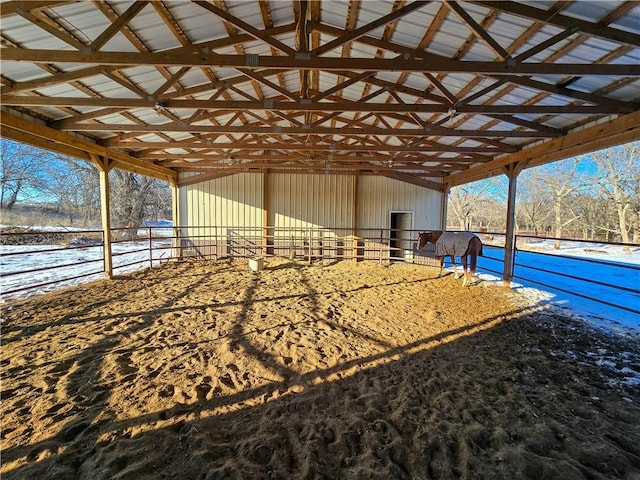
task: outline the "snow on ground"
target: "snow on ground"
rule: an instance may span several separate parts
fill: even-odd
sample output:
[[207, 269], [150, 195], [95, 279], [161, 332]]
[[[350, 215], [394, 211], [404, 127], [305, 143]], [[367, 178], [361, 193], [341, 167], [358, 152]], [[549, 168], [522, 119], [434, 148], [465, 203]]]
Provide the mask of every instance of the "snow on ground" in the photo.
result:
[[[631, 310], [640, 311], [640, 247], [631, 247], [625, 250], [623, 246], [590, 242], [562, 241], [559, 249], [555, 249], [553, 240], [527, 239], [529, 243], [519, 244], [515, 260], [513, 289], [534, 304], [545, 305], [561, 310], [566, 315], [576, 315], [600, 329], [622, 333], [640, 334], [640, 315]], [[504, 249], [490, 244], [490, 240], [485, 238], [484, 256], [478, 259], [478, 276], [481, 281], [502, 285]], [[495, 245], [500, 245], [502, 238], [496, 237], [491, 239]], [[600, 302], [584, 298], [583, 295], [601, 300]], [[456, 259], [457, 268], [461, 269], [460, 259]], [[448, 261], [444, 264], [451, 269]]]
[[[578, 244], [556, 250], [551, 240], [536, 244], [536, 252], [520, 250], [516, 252], [513, 287], [515, 291], [527, 296], [531, 301], [552, 306], [562, 310], [566, 314], [576, 314], [602, 329], [640, 334], [640, 315], [630, 310], [640, 311], [640, 296], [637, 292], [640, 288], [640, 247], [625, 251], [622, 246], [597, 244]], [[484, 267], [501, 272], [504, 255], [504, 249], [493, 247], [485, 247], [484, 256], [479, 259], [479, 275], [482, 280], [501, 283], [501, 278], [493, 273], [482, 272]], [[597, 298], [601, 303], [582, 296]]]

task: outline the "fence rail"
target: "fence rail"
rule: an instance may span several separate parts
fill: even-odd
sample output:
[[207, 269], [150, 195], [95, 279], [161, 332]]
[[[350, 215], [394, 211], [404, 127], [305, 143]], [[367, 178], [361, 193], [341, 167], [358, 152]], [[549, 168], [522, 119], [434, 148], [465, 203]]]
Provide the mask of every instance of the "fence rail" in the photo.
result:
[[[164, 262], [191, 259], [213, 260], [224, 257], [267, 257], [276, 256], [294, 258], [310, 263], [321, 260], [376, 261], [381, 263], [404, 262], [435, 266], [440, 264], [434, 256], [434, 248], [431, 244], [422, 252], [416, 252], [418, 230], [384, 229], [357, 229], [314, 227], [245, 227], [212, 225], [206, 226], [120, 228], [111, 230], [113, 271], [119, 274], [147, 267], [151, 268]], [[600, 259], [535, 251], [543, 242], [561, 242], [572, 247], [580, 246], [587, 250], [623, 246], [637, 250], [640, 245], [553, 238], [533, 235], [517, 235], [515, 243], [514, 279], [525, 281], [640, 315], [637, 303], [625, 306], [593, 294], [567, 287], [565, 282], [583, 283], [608, 289], [616, 294], [638, 298], [640, 291], [637, 287], [640, 268], [639, 264], [612, 262]], [[44, 291], [56, 286], [63, 286], [80, 279], [87, 281], [97, 279], [104, 275], [102, 231], [87, 230], [68, 232], [34, 232], [33, 235], [48, 235], [64, 245], [46, 245], [14, 247], [5, 244], [26, 233], [1, 233], [0, 239], [0, 290], [5, 298], [19, 293]], [[504, 234], [497, 232], [476, 232], [485, 244], [485, 255], [480, 258], [477, 270], [501, 277], [504, 258]], [[595, 266], [616, 270], [616, 275], [631, 278], [628, 284], [615, 284], [600, 278], [590, 278], [586, 273]], [[73, 239], [92, 237], [88, 244], [74, 244]], [[557, 268], [557, 262], [571, 262], [571, 268]]]

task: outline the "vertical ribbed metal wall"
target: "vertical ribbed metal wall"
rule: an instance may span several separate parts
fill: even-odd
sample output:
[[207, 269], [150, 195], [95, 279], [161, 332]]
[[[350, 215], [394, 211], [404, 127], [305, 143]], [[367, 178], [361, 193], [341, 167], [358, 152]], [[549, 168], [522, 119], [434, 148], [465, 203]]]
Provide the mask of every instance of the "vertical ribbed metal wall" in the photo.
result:
[[440, 213], [442, 197], [442, 193], [433, 190], [383, 177], [373, 176], [361, 176], [359, 181], [358, 208], [358, 229], [372, 229], [389, 228], [389, 216], [391, 211], [401, 211], [414, 212], [414, 230], [440, 229]]
[[[346, 175], [302, 174], [269, 173], [265, 188], [264, 174], [236, 174], [187, 186], [180, 187], [180, 202], [181, 222], [190, 228], [182, 230], [184, 235], [197, 236], [217, 236], [232, 245], [233, 237], [248, 238], [260, 245], [264, 241], [260, 227], [273, 227], [268, 234], [281, 238], [269, 240], [279, 244], [292, 236], [308, 235], [308, 228], [314, 228], [313, 234], [326, 239], [350, 236], [353, 232], [357, 210], [357, 235], [371, 238], [370, 242], [382, 245], [386, 243], [375, 240], [381, 236], [380, 229], [386, 230], [390, 228], [390, 212], [413, 212], [413, 228], [422, 230], [440, 228], [440, 215], [443, 196], [440, 192], [383, 177]], [[268, 207], [267, 225], [263, 225], [265, 220], [263, 203]]]
[[180, 188], [180, 207], [182, 224], [192, 227], [207, 227], [205, 228], [192, 229], [186, 234], [193, 235], [209, 235], [222, 233], [219, 229], [215, 231], [212, 227], [262, 227], [263, 211], [263, 174], [237, 174], [186, 186]]
[[269, 199], [269, 226], [293, 228], [324, 227], [346, 229], [351, 229], [353, 225], [354, 211], [354, 197], [355, 177], [351, 175], [336, 175], [270, 174], [267, 194]]

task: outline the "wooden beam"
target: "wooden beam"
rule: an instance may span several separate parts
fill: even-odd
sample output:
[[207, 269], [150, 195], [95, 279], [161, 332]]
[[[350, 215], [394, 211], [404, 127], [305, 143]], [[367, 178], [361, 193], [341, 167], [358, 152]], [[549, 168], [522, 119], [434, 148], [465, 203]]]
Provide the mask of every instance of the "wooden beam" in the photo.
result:
[[20, 8], [16, 9], [16, 13], [34, 25], [46, 31], [46, 32], [59, 39], [76, 49], [82, 49], [86, 46], [60, 25], [48, 17], [32, 13], [31, 11]]
[[271, 207], [269, 202], [270, 196], [270, 187], [269, 170], [265, 169], [262, 176], [262, 248], [262, 254], [265, 256], [269, 254], [269, 245], [273, 242], [269, 235], [272, 233], [269, 228], [270, 224], [271, 213], [270, 211]]
[[105, 277], [108, 279], [113, 279], [113, 265], [111, 239], [110, 203], [109, 173], [111, 166], [108, 158], [95, 155], [91, 155], [93, 163], [98, 167], [99, 175], [101, 216], [103, 235], [103, 261]]
[[[212, 113], [224, 114], [235, 111], [272, 111], [331, 112], [429, 113], [448, 113], [452, 104], [383, 103], [360, 101], [356, 102], [344, 101], [324, 102], [318, 101], [339, 88], [337, 86], [319, 95], [308, 101], [298, 101], [298, 97], [287, 91], [281, 91], [297, 101], [258, 100], [236, 101], [181, 99], [162, 98], [162, 107], [169, 108], [207, 110]], [[639, 104], [634, 102], [624, 102], [612, 99], [590, 95], [583, 96], [577, 92], [576, 97], [583, 101], [597, 102], [597, 105], [574, 105], [570, 104], [550, 105], [502, 105], [486, 104], [478, 105], [460, 104], [455, 106], [456, 114], [494, 114], [498, 115], [525, 114], [541, 115], [562, 113], [592, 115], [619, 113], [631, 113], [639, 108]], [[58, 106], [81, 107], [105, 107], [104, 115], [112, 114], [117, 109], [155, 108], [157, 104], [155, 97], [160, 95], [190, 67], [186, 67], [175, 74], [173, 80], [167, 82], [153, 94], [143, 98], [63, 97], [30, 96], [20, 95], [0, 95], [0, 104], [10, 106]], [[562, 94], [566, 89], [547, 84], [543, 89]], [[87, 118], [99, 118], [99, 113], [91, 112]], [[525, 80], [533, 88], [540, 82]], [[358, 76], [358, 82], [372, 74]], [[348, 80], [339, 87], [354, 83]], [[279, 87], [269, 82], [270, 87]], [[569, 92], [566, 96], [575, 96]]]
[[234, 16], [210, 3], [204, 1], [196, 0], [192, 3], [194, 3], [224, 20], [235, 27], [245, 32], [256, 39], [266, 43], [288, 55], [295, 55], [295, 50], [271, 36]]
[[115, 21], [105, 30], [89, 45], [92, 50], [98, 50], [105, 44], [125, 25], [135, 17], [140, 11], [146, 7], [147, 3], [146, 1], [136, 1], [129, 6], [126, 11], [119, 15]]
[[12, 114], [4, 111], [0, 118], [1, 134], [4, 135], [4, 128], [8, 127], [13, 130], [21, 131], [52, 142], [48, 149], [56, 150], [56, 144], [60, 144], [66, 147], [87, 152], [87, 154], [108, 158], [117, 162], [118, 168], [165, 180], [176, 177], [176, 173], [169, 169], [140, 160], [124, 153], [109, 149], [84, 139], [79, 138]]
[[448, 205], [448, 200], [450, 192], [450, 187], [447, 183], [443, 184], [443, 189], [441, 195], [440, 219], [439, 218], [440, 224], [435, 228], [445, 231], [447, 227]]
[[377, 172], [382, 176], [383, 176], [397, 180], [403, 182], [423, 187], [440, 192], [442, 192], [444, 188], [443, 184], [428, 180], [423, 179], [412, 175], [400, 172], [380, 171], [382, 172]]
[[545, 9], [533, 7], [518, 2], [508, 1], [474, 1], [472, 2], [490, 9], [496, 9], [511, 14], [538, 21], [546, 24], [555, 25], [564, 28], [576, 28], [580, 31], [590, 35], [625, 44], [629, 44], [638, 47], [640, 46], [640, 35], [634, 33], [621, 30], [582, 20], [572, 16], [567, 16], [556, 13], [552, 15]]
[[403, 16], [424, 6], [432, 2], [416, 1], [377, 19], [355, 30], [345, 33], [339, 37], [313, 50], [310, 54], [315, 57], [320, 56], [347, 43], [352, 42], [363, 36], [367, 33], [371, 31], [395, 21]]
[[2, 137], [23, 143], [32, 145], [42, 149], [52, 151], [87, 161], [92, 161], [92, 159], [86, 150], [57, 143], [52, 142], [45, 138], [39, 137], [27, 132], [2, 125], [0, 132]]
[[558, 138], [502, 156], [481, 166], [472, 168], [462, 172], [448, 175], [445, 180], [453, 186], [488, 178], [504, 173], [504, 167], [514, 163], [526, 161], [528, 168], [614, 146], [640, 139], [640, 110], [636, 112], [572, 132]]
[[509, 180], [507, 204], [507, 211], [505, 241], [505, 250], [503, 266], [503, 285], [510, 287], [513, 276], [513, 269], [515, 257], [515, 218], [516, 204], [517, 178], [519, 174], [526, 165], [526, 161], [509, 164], [504, 170]]
[[289, 150], [294, 149], [304, 151], [352, 152], [365, 151], [398, 152], [443, 152], [474, 153], [481, 149], [486, 154], [517, 151], [518, 147], [504, 144], [500, 147], [488, 147], [481, 145], [474, 147], [463, 147], [438, 144], [434, 142], [426, 145], [395, 145], [384, 143], [369, 144], [365, 145], [359, 144], [349, 144], [342, 142], [315, 142], [308, 144], [298, 144], [283, 142], [262, 142], [251, 140], [247, 140], [229, 143], [207, 142], [207, 138], [199, 140], [188, 140], [168, 142], [149, 142], [137, 140], [125, 140], [109, 143], [109, 146], [117, 148], [144, 148], [148, 151], [136, 152], [144, 155], [153, 150], [159, 150], [169, 148], [185, 148], [215, 150], [232, 149], [241, 151], [256, 150]]
[[[100, 65], [62, 73], [55, 75], [23, 82], [16, 82], [12, 88], [2, 90], [3, 93], [13, 93], [19, 91], [30, 90], [89, 77], [103, 73], [104, 71], [109, 72], [123, 68], [125, 66], [113, 65]], [[239, 34], [239, 35], [224, 37], [224, 38], [178, 48], [169, 50], [177, 55], [189, 56], [196, 55], [200, 52], [205, 51], [212, 51], [221, 48], [229, 47], [249, 41], [253, 38], [247, 34]], [[265, 34], [273, 36], [289, 33], [295, 29], [295, 24], [290, 24], [264, 30]], [[189, 90], [188, 94], [197, 93], [204, 87], [200, 86]], [[4, 60], [4, 48], [2, 57]], [[219, 82], [221, 86], [225, 82]], [[228, 79], [224, 81], [232, 81]]]
[[305, 69], [343, 71], [400, 71], [423, 72], [460, 72], [482, 74], [537, 75], [640, 76], [640, 64], [587, 64], [565, 63], [540, 64], [536, 63], [521, 63], [513, 65], [501, 62], [458, 61], [425, 52], [421, 53], [421, 59], [399, 57], [390, 59], [313, 57], [308, 58], [284, 56], [235, 55], [201, 52], [197, 55], [185, 55], [183, 51], [184, 47], [171, 51], [154, 53], [110, 52], [93, 52], [13, 48], [9, 47], [2, 50], [2, 59], [15, 61], [133, 66], [192, 66], [268, 68], [291, 70]]
[[481, 40], [502, 60], [506, 60], [510, 56], [508, 52], [491, 37], [486, 30], [475, 21], [462, 7], [457, 1], [445, 0], [446, 3], [450, 10], [456, 14], [463, 22], [467, 24], [474, 34]]
[[365, 136], [372, 135], [406, 137], [424, 136], [425, 135], [445, 137], [492, 138], [545, 138], [557, 136], [549, 132], [533, 131], [495, 130], [458, 130], [441, 127], [432, 127], [428, 125], [421, 129], [411, 128], [397, 128], [390, 131], [386, 128], [374, 127], [316, 127], [313, 132], [309, 129], [304, 127], [293, 127], [242, 125], [188, 125], [181, 122], [156, 125], [112, 124], [88, 124], [71, 127], [65, 127], [65, 130], [78, 130], [88, 132], [107, 131], [130, 132], [181, 132], [231, 134], [276, 135], [282, 134], [305, 135], [312, 133], [319, 135], [346, 135]]
[[18, 10], [32, 11], [55, 7], [77, 2], [80, 0], [45, 0], [43, 1], [29, 0], [27, 1], [8, 1], [0, 3], [0, 17], [2, 18], [18, 14]]
[[177, 186], [182, 187], [199, 183], [206, 181], [224, 177], [231, 175], [238, 172], [220, 170], [220, 171], [211, 172], [207, 172], [197, 175], [186, 177], [179, 177], [177, 181]]

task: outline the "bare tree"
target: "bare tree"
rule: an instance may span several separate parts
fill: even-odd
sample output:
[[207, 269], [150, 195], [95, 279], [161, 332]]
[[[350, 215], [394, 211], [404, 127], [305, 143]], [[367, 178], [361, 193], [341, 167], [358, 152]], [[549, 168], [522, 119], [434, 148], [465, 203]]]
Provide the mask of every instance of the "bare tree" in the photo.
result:
[[492, 179], [459, 186], [452, 188], [449, 197], [447, 225], [457, 225], [461, 230], [470, 229], [475, 226], [481, 226], [479, 220], [484, 223], [494, 218], [492, 215], [482, 215], [488, 211], [487, 207], [489, 203], [495, 206], [495, 198], [493, 198], [491, 193], [495, 185], [495, 180]]
[[[532, 187], [541, 192], [547, 191], [550, 196], [551, 203], [548, 207], [552, 212], [552, 229], [556, 238], [561, 238], [566, 226], [576, 221], [579, 217], [570, 201], [572, 197], [589, 185], [588, 181], [577, 173], [581, 158], [574, 158], [561, 162], [556, 162], [527, 170], [523, 173], [523, 177], [529, 174]], [[556, 240], [554, 245], [555, 249], [560, 249], [560, 241]]]
[[0, 138], [0, 207], [10, 210], [20, 200], [34, 199], [42, 195], [46, 185], [43, 170], [47, 159], [45, 151], [32, 146]]
[[535, 235], [545, 230], [545, 227], [552, 213], [548, 206], [551, 204], [551, 197], [549, 193], [546, 189], [541, 188], [542, 185], [538, 182], [530, 175], [523, 173], [518, 184], [518, 190], [517, 194], [518, 198], [516, 210], [516, 217], [518, 225], [523, 225], [526, 230], [533, 231]]
[[623, 243], [629, 243], [631, 237], [636, 242], [640, 237], [640, 164], [638, 160], [640, 156], [640, 141], [596, 152], [591, 155], [597, 166], [596, 182], [602, 195], [614, 206], [617, 217], [617, 224], [615, 228], [615, 233], [619, 234]]
[[[99, 184], [98, 171], [94, 165], [82, 160], [58, 154], [27, 145], [2, 139], [0, 145], [1, 149], [0, 178], [0, 203], [3, 208], [10, 209], [17, 203], [36, 199], [50, 206], [55, 206], [57, 212], [68, 216], [70, 222], [79, 221], [85, 225], [92, 223], [98, 217], [99, 207]], [[135, 227], [141, 226], [146, 217], [156, 217], [170, 210], [171, 195], [167, 184], [158, 180], [115, 169], [110, 173], [111, 187], [111, 214], [113, 226], [128, 228], [126, 235], [133, 238], [137, 233]]]
[[49, 174], [50, 180], [48, 185], [51, 197], [55, 199], [59, 212], [67, 216], [70, 223], [78, 221], [85, 226], [90, 225], [98, 219], [100, 204], [98, 171], [94, 165], [86, 161], [64, 156], [58, 164], [64, 162], [62, 166], [51, 169]]
[[157, 210], [156, 205], [166, 206], [168, 197], [170, 196], [167, 185], [158, 180], [117, 169], [110, 171], [111, 199], [111, 219], [114, 228], [122, 228], [121, 237], [129, 239], [135, 238], [137, 234], [137, 227], [141, 226], [147, 214], [151, 211]]

